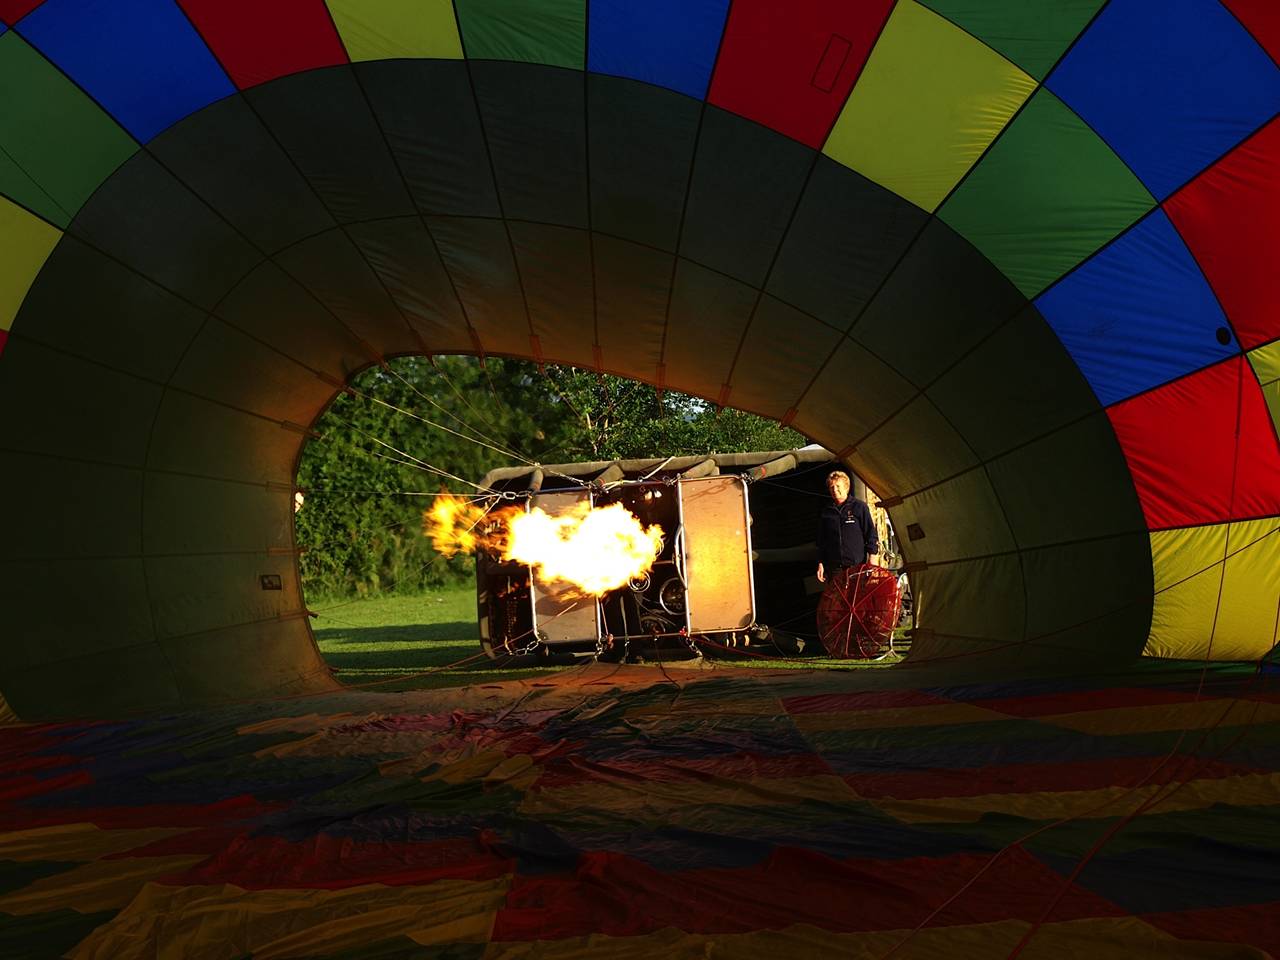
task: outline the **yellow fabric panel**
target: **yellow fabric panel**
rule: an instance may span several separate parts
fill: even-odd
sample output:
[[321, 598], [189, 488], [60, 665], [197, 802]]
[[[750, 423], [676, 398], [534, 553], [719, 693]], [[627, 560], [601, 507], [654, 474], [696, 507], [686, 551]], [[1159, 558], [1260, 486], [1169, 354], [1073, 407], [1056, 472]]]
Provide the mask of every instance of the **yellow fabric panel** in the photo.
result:
[[0, 330], [9, 330], [25, 296], [37, 274], [62, 235], [60, 231], [5, 198], [0, 197]]
[[129, 858], [93, 861], [68, 871], [38, 880], [25, 887], [0, 897], [0, 912], [18, 916], [45, 913], [65, 909], [88, 913], [122, 908], [129, 904], [143, 887], [153, 880], [182, 872], [208, 859], [206, 854], [149, 858]]
[[187, 828], [103, 829], [88, 823], [76, 823], [31, 829], [0, 834], [0, 860], [19, 861], [88, 861], [137, 848], [179, 833], [187, 832]]
[[1277, 616], [1280, 611], [1280, 517], [1151, 533], [1156, 592], [1151, 632], [1144, 653], [1149, 656], [1186, 659], [1255, 660], [1266, 654], [1275, 641]]
[[2, 694], [0, 694], [0, 725], [6, 724], [17, 723], [20, 719], [8, 704]]
[[1248, 356], [1262, 388], [1274, 424], [1279, 435], [1280, 433], [1280, 340], [1271, 343], [1249, 352]]
[[1180, 784], [1152, 784], [1136, 788], [1117, 786], [1077, 791], [1064, 791], [910, 800], [876, 799], [868, 801], [887, 814], [904, 823], [952, 823], [975, 822], [988, 815], [1016, 816], [1031, 820], [1108, 818], [1131, 813], [1152, 797], [1162, 797], [1151, 808], [1161, 813], [1203, 809], [1219, 804], [1272, 806], [1280, 785], [1280, 774], [1256, 774], [1240, 776], [1194, 780]]
[[246, 891], [233, 885], [176, 887], [148, 884], [120, 914], [93, 932], [66, 956], [79, 960], [148, 960], [158, 957], [181, 957], [187, 960], [231, 960], [251, 954], [256, 960], [327, 955], [368, 946], [372, 942], [402, 934], [422, 944], [488, 941], [494, 916], [509, 888], [509, 877], [488, 881], [443, 880], [423, 886], [390, 887], [367, 885], [340, 890], [274, 890]]
[[352, 62], [398, 58], [463, 59], [463, 53], [451, 0], [328, 0], [328, 6], [348, 54]]
[[991, 49], [941, 17], [912, 0], [902, 0], [894, 10], [824, 148], [824, 153], [930, 212], [936, 208], [1036, 88], [1036, 81]]

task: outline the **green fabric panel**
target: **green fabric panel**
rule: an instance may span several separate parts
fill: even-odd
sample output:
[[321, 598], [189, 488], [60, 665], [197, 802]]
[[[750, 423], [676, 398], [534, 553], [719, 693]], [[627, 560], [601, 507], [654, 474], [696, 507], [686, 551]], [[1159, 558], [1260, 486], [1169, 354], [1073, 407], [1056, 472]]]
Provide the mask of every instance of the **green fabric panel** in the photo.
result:
[[500, 211], [483, 130], [471, 88], [469, 67], [463, 62], [408, 60], [361, 64], [354, 68], [418, 209], [425, 214], [499, 217]]
[[588, 225], [584, 85], [581, 75], [559, 70], [508, 63], [494, 62], [472, 64], [472, 77], [506, 218], [537, 221], [584, 228]]
[[[247, 555], [207, 555], [145, 558], [149, 589], [154, 596], [167, 598], [155, 605], [155, 626], [157, 639], [175, 638], [267, 620], [300, 610], [302, 600], [292, 556]], [[282, 582], [282, 590], [261, 590], [257, 581], [261, 574], [278, 574]], [[224, 522], [241, 524], [243, 519], [224, 513]], [[180, 664], [174, 662], [175, 676], [183, 672]]]
[[590, 235], [584, 231], [541, 224], [510, 222], [509, 227], [534, 332], [539, 338], [542, 357], [587, 368], [593, 364], [592, 345], [594, 338], [594, 289], [592, 275]]
[[0, 158], [0, 191], [64, 228], [98, 185], [139, 148], [133, 139], [53, 65], [11, 30], [0, 36], [0, 90], [8, 91], [0, 101]]
[[1104, 0], [918, 0], [977, 37], [1037, 78], [1043, 78], [1078, 34], [1084, 29]]
[[585, 60], [586, 0], [454, 0], [466, 56], [470, 59], [512, 60], [583, 70]]
[[[40, 321], [24, 332], [38, 340], [129, 373], [162, 382], [168, 379], [196, 332], [205, 321], [207, 315], [69, 235], [58, 244], [36, 278], [24, 302], [24, 309]], [[84, 323], [90, 315], [93, 323]]]
[[[875, 489], [904, 495], [959, 474], [978, 463], [976, 456], [935, 405], [925, 397], [917, 397], [884, 425], [858, 444], [850, 464]], [[912, 450], [912, 456], [903, 456], [904, 450]]]
[[9, 960], [47, 960], [51, 957], [58, 957], [70, 952], [96, 929], [111, 920], [117, 913], [113, 910], [85, 914], [68, 908], [50, 912], [17, 917], [5, 916], [0, 924], [0, 955]]
[[[890, 512], [894, 528], [912, 561], [934, 562], [1012, 552], [1016, 547], [996, 493], [985, 470], [975, 468], [953, 479], [909, 497]], [[912, 540], [907, 529], [913, 524], [919, 526], [920, 538]]]
[[986, 254], [1029, 298], [1036, 295], [1153, 207], [1153, 198], [1117, 156], [1077, 116], [1050, 92], [1041, 88], [939, 211], [939, 216]]
[[912, 0], [897, 3], [822, 151], [927, 211], [933, 211], [978, 158], [1035, 88], [1035, 81], [994, 51]]
[[421, 217], [382, 220], [352, 225], [346, 230], [392, 298], [401, 313], [419, 333], [427, 349], [433, 353], [468, 352], [474, 350], [461, 305], [430, 233]]
[[79, 862], [71, 861], [37, 860], [33, 861], [18, 861], [0, 860], [0, 896], [22, 889], [39, 880], [66, 872], [80, 866]]
[[594, 235], [593, 250], [597, 299], [598, 334], [604, 370], [651, 381], [655, 378], [666, 321], [666, 311], [675, 263], [672, 255], [616, 238]]
[[943, 375], [926, 391], [983, 458], [990, 458], [1099, 408], [1098, 403], [1089, 385], [1052, 330], [1035, 309], [1028, 305], [1013, 321], [1002, 326]]
[[930, 221], [870, 303], [850, 334], [917, 386], [925, 386], [1026, 305], [1025, 297], [978, 251], [941, 221]]
[[1149, 537], [1141, 531], [1095, 542], [1024, 551], [1022, 557], [1027, 586], [1029, 641], [1046, 646], [1070, 649], [1072, 659], [1087, 664], [1093, 656], [1130, 658], [1140, 655], [1151, 623], [1153, 586]]
[[590, 159], [592, 229], [672, 251], [676, 248], [702, 107], [701, 103], [667, 89], [613, 77], [588, 74], [588, 131]]
[[[917, 605], [917, 621], [944, 636], [939, 641], [913, 642], [912, 658], [925, 658], [982, 648], [983, 644], [964, 643], [963, 637], [994, 643], [1021, 641], [1024, 635], [1025, 608], [1021, 567], [1017, 556], [998, 556], [943, 565], [932, 565], [911, 575], [912, 588]], [[945, 637], [962, 638], [947, 643]], [[993, 603], [992, 597], [998, 597], [1003, 602]]]
[[[145, 481], [146, 506], [142, 533], [143, 549], [147, 554], [173, 554], [193, 552], [246, 552], [293, 546], [293, 496], [289, 490], [270, 489], [262, 485], [216, 480], [151, 471]], [[200, 504], [200, 510], [192, 510], [192, 504]]]
[[280, 423], [229, 408], [223, 405], [175, 391], [167, 391], [156, 417], [148, 454], [148, 468], [254, 483], [292, 484], [294, 457], [303, 439], [301, 434], [284, 428]]
[[505, 227], [501, 221], [452, 217], [428, 218], [428, 226], [437, 243], [443, 262], [452, 279], [470, 324], [475, 328], [485, 351], [527, 356], [530, 348], [528, 317], [517, 268]]
[[718, 385], [727, 381], [735, 352], [758, 296], [754, 288], [682, 258], [678, 263], [672, 296], [665, 354], [666, 384], [686, 392], [716, 395]]
[[308, 290], [335, 316], [356, 334], [371, 344], [376, 344], [380, 353], [420, 352], [421, 348], [407, 321], [351, 237], [343, 231], [333, 230], [288, 247], [276, 257], [277, 264]]
[[[202, 109], [197, 121], [175, 124], [146, 146], [183, 182], [260, 248], [271, 253], [336, 224], [306, 178], [245, 100], [233, 95]], [[226, 162], [227, 155], [234, 155], [236, 162]]]
[[1280, 339], [1264, 346], [1251, 351], [1248, 355], [1250, 362], [1261, 385], [1276, 431], [1280, 435]]
[[57, 505], [50, 510], [14, 509], [6, 513], [4, 537], [0, 538], [0, 559], [11, 560], [27, 557], [137, 555], [142, 547], [140, 538], [142, 474], [140, 470], [87, 463], [77, 464], [74, 470], [67, 470], [63, 461], [40, 455], [8, 453], [0, 476], [0, 503], [28, 505], [41, 504]]
[[731, 405], [780, 420], [805, 392], [811, 378], [814, 358], [828, 355], [840, 337], [840, 333], [766, 294], [761, 299], [742, 345], [732, 380]]
[[285, 353], [298, 359], [314, 369], [341, 380], [352, 370], [368, 365], [375, 359], [369, 348], [364, 345], [296, 281], [291, 278], [273, 261], [261, 265], [236, 285], [219, 306], [218, 316]]
[[770, 293], [841, 329], [847, 329], [915, 239], [928, 218], [922, 211], [894, 194], [824, 156], [818, 156], [766, 285]]
[[1007, 512], [1020, 546], [1025, 548], [1133, 532], [1145, 532], [1146, 527], [1127, 464], [1105, 412], [1101, 411], [991, 462], [988, 469]]
[[75, 458], [125, 466], [141, 466], [147, 457], [148, 433], [163, 391], [159, 385], [50, 349], [25, 338], [10, 337], [0, 360], [0, 411], [21, 411], [21, 415], [0, 417], [0, 449], [61, 456], [73, 452]]
[[[838, 346], [828, 362], [822, 367], [809, 391], [798, 405], [796, 426], [811, 436], [821, 435], [830, 449], [837, 450], [859, 443], [873, 430], [907, 402], [916, 393], [911, 384], [863, 347], [846, 338]], [[883, 495], [908, 492], [887, 486], [885, 478], [881, 478], [881, 485], [875, 488]]]
[[399, 58], [414, 58], [461, 59], [463, 54], [451, 0], [325, 0], [349, 57], [353, 62]]

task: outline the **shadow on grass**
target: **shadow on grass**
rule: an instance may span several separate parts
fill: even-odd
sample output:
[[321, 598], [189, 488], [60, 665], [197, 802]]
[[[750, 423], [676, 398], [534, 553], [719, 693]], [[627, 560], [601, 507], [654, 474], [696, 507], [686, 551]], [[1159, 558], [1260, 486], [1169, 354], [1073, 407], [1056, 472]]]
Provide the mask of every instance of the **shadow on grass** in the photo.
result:
[[453, 621], [443, 623], [361, 627], [333, 627], [314, 630], [316, 639], [327, 644], [348, 645], [361, 645], [373, 643], [413, 643], [439, 641], [479, 640], [477, 624], [473, 621]]
[[412, 672], [430, 668], [446, 666], [481, 652], [477, 641], [474, 648], [453, 646], [446, 648], [402, 648], [391, 650], [341, 652], [331, 650], [323, 655], [329, 665], [341, 672], [359, 673], [364, 671], [385, 672]]

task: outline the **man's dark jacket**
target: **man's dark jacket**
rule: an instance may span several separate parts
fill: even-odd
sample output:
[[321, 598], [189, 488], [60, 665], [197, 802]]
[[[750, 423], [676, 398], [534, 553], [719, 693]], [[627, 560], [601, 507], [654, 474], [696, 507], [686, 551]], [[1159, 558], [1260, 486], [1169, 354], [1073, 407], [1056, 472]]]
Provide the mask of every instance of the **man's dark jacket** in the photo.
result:
[[851, 495], [842, 504], [828, 502], [820, 514], [817, 542], [820, 561], [823, 565], [825, 574], [829, 576], [842, 567], [854, 566], [867, 562], [868, 555], [878, 551], [878, 536], [867, 504]]

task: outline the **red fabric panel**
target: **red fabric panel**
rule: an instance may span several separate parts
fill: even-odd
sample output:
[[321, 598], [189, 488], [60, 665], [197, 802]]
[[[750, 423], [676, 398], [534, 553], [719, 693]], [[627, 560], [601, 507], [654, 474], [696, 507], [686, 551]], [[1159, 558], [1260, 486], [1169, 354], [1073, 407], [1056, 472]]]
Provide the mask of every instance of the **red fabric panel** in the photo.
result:
[[786, 698], [782, 701], [785, 709], [791, 715], [818, 713], [834, 713], [909, 707], [920, 707], [946, 704], [955, 702], [944, 697], [917, 690], [871, 692], [842, 694], [829, 694]]
[[4, 330], [0, 330], [0, 355], [2, 355], [8, 338], [8, 331]]
[[1265, 951], [1271, 956], [1280, 957], [1280, 902], [1191, 910], [1169, 913], [1143, 914], [1141, 919], [1182, 939], [1244, 943]]
[[737, 0], [732, 5], [710, 91], [709, 102], [760, 123], [815, 148], [821, 147], [845, 102], [892, 6], [892, 0], [795, 0], [786, 4], [770, 0]]
[[45, 0], [0, 0], [0, 20], [11, 26], [31, 11], [42, 4]]
[[[286, 804], [260, 801], [246, 794], [205, 805], [191, 804], [150, 804], [102, 807], [0, 805], [0, 830], [21, 830], [72, 823], [90, 823], [104, 829], [131, 828], [200, 826], [219, 819], [249, 819], [259, 817], [285, 808]], [[73, 782], [61, 786], [75, 786]]]
[[1162, 705], [1192, 702], [1198, 698], [1196, 692], [1153, 688], [1117, 687], [1052, 693], [1027, 696], [971, 701], [972, 705], [1018, 717], [1029, 718], [1107, 709]]
[[1126, 456], [1149, 529], [1163, 529], [1280, 514], [1280, 449], [1261, 390], [1244, 357], [1238, 356], [1108, 408], [1108, 414]]
[[628, 778], [648, 782], [672, 782], [705, 781], [709, 775], [743, 781], [762, 779], [788, 779], [832, 774], [831, 768], [818, 755], [808, 754], [775, 756], [745, 753], [705, 758], [687, 758], [673, 759], [665, 756], [658, 760], [616, 760], [588, 761], [571, 755], [566, 761], [545, 766], [532, 791], [554, 790], [581, 783]]
[[[1185, 778], [1187, 770], [1181, 759], [1161, 764], [1161, 757], [1139, 757], [1038, 764], [1017, 764], [976, 769], [939, 769], [920, 772], [894, 772], [848, 775], [843, 780], [857, 793], [864, 798], [925, 799], [1093, 790], [1111, 787], [1132, 787], [1140, 784], [1162, 784]], [[1216, 761], [1207, 761], [1196, 767], [1195, 779], [1204, 780], [1243, 775], [1257, 771]]]
[[[838, 860], [812, 852], [783, 847], [755, 867], [664, 872], [616, 853], [584, 853], [574, 875], [517, 877], [495, 921], [492, 942], [546, 940], [589, 935], [640, 936], [669, 926], [694, 933], [736, 933], [806, 924], [837, 932], [884, 930], [887, 917], [902, 928], [921, 920], [980, 872], [992, 855], [972, 854], [898, 860]], [[993, 922], [1009, 919], [1035, 920], [1063, 886], [1064, 879], [1024, 850], [1010, 849], [932, 922], [935, 926]], [[1118, 906], [1080, 887], [1070, 887], [1054, 912], [1054, 921], [1127, 915]]]
[[177, 0], [238, 88], [245, 89], [279, 77], [318, 67], [347, 63], [347, 56], [323, 0], [279, 0], [266, 4], [253, 0]]
[[1248, 349], [1280, 336], [1280, 288], [1277, 273], [1277, 228], [1280, 218], [1280, 119], [1274, 120], [1167, 200], [1163, 206], [1198, 262], [1234, 328], [1240, 343]]
[[1273, 0], [1223, 0], [1225, 5], [1274, 59], [1280, 61], [1280, 4]]

